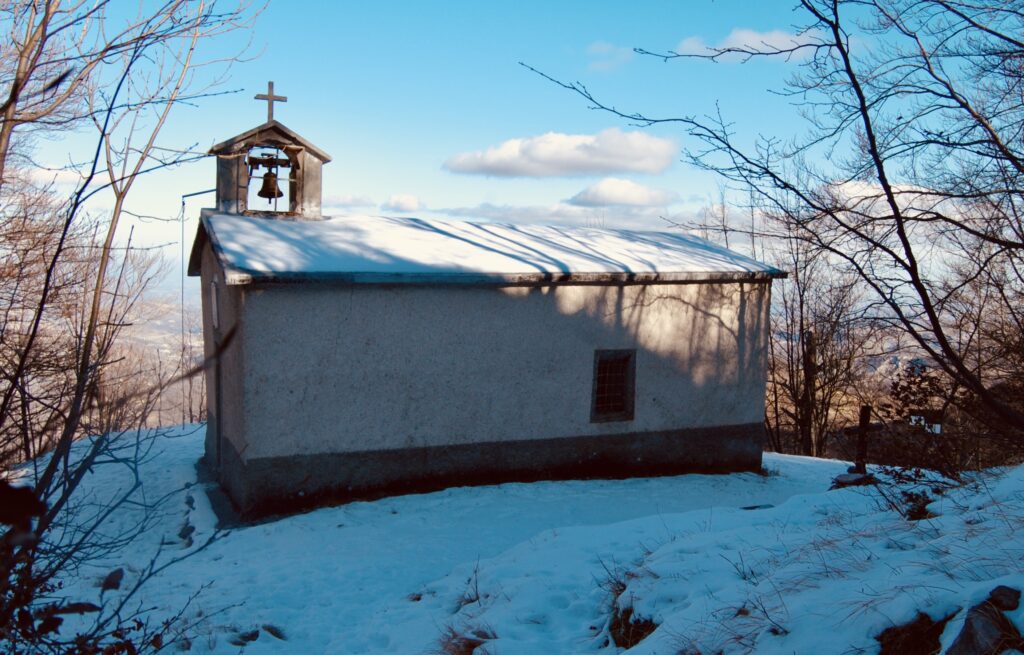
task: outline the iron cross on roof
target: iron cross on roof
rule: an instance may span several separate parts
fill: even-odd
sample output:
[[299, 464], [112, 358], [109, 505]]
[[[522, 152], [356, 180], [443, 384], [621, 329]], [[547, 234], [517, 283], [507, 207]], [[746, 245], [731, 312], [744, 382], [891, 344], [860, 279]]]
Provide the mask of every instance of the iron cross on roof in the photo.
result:
[[268, 81], [268, 90], [267, 94], [257, 94], [254, 99], [261, 100], [266, 100], [268, 104], [268, 123], [274, 119], [273, 110], [273, 105], [275, 101], [282, 102], [286, 102], [288, 97], [274, 95], [274, 81]]

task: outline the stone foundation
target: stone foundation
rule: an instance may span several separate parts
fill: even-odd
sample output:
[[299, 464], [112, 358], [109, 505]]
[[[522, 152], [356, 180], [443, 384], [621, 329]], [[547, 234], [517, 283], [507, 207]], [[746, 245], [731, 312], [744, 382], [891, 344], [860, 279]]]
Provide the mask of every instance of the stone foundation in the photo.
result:
[[619, 478], [670, 475], [691, 472], [727, 472], [760, 470], [764, 436], [762, 422], [741, 425], [613, 435], [559, 438], [409, 449], [317, 454], [243, 460], [226, 440], [222, 441], [221, 468], [217, 476], [242, 516], [249, 519], [276, 513], [287, 513], [316, 506], [403, 493], [436, 490], [446, 487], [557, 479]]

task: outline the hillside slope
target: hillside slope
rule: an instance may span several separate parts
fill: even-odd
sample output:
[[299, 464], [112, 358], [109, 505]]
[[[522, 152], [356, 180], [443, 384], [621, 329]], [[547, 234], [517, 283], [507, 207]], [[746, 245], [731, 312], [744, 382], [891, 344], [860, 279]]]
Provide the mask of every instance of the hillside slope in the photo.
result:
[[[635, 643], [628, 653], [649, 655], [693, 652], [842, 653], [879, 651], [874, 637], [885, 628], [912, 620], [919, 610], [939, 619], [983, 600], [996, 583], [1024, 588], [1020, 563], [1024, 543], [1016, 534], [1024, 519], [1024, 472], [1018, 469], [948, 493], [930, 506], [935, 518], [907, 522], [864, 488], [826, 492], [832, 477], [846, 469], [840, 462], [765, 455], [767, 474], [699, 475], [614, 481], [573, 481], [463, 488], [356, 503], [231, 529], [207, 545], [217, 522], [194, 469], [202, 450], [203, 427], [193, 425], [154, 437], [141, 468], [146, 497], [170, 496], [148, 530], [114, 558], [82, 567], [64, 583], [72, 598], [100, 602], [100, 581], [114, 567], [125, 567], [128, 585], [156, 555], [158, 562], [193, 553], [146, 583], [137, 598], [156, 620], [185, 608], [184, 618], [197, 622], [196, 637], [184, 645], [193, 653], [393, 653], [466, 652], [473, 646], [492, 655], [626, 651], [614, 643]], [[87, 479], [87, 491], [99, 501], [130, 481], [125, 468], [104, 464]], [[949, 645], [963, 624], [963, 610], [947, 624], [942, 643]], [[125, 527], [140, 518], [126, 505], [111, 518]], [[1009, 617], [1021, 625], [1020, 610]]]

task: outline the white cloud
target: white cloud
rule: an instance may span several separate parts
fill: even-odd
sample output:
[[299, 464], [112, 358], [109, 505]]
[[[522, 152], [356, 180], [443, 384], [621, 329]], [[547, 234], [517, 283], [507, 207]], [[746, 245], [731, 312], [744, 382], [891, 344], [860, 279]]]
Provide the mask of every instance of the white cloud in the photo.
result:
[[473, 207], [462, 207], [439, 210], [446, 214], [462, 218], [473, 218], [512, 223], [540, 223], [565, 221], [573, 223], [585, 222], [588, 217], [599, 215], [593, 210], [561, 203], [544, 206], [539, 205], [527, 206], [522, 206], [502, 204], [483, 203]]
[[423, 204], [417, 196], [405, 193], [391, 195], [387, 201], [381, 205], [381, 209], [385, 211], [405, 213], [417, 211], [424, 208]]
[[[31, 181], [39, 185], [45, 186], [50, 185], [59, 185], [72, 186], [80, 184], [83, 180], [82, 176], [78, 171], [59, 168], [34, 168], [29, 170], [29, 177]], [[105, 182], [105, 177], [98, 177], [98, 180]]]
[[608, 72], [621, 68], [634, 56], [634, 52], [631, 48], [619, 46], [603, 41], [591, 43], [586, 49], [586, 53], [590, 59], [588, 68], [593, 71]]
[[[691, 55], [710, 55], [719, 50], [734, 48], [765, 50], [769, 51], [790, 49], [797, 46], [817, 42], [814, 33], [795, 34], [782, 30], [759, 31], [743, 28], [735, 28], [717, 44], [709, 45], [700, 37], [695, 36], [689, 37], [680, 42], [676, 49], [676, 53]], [[740, 54], [730, 54], [719, 58], [720, 61], [742, 61], [745, 57]], [[811, 54], [798, 51], [792, 55], [792, 59], [802, 59]]]
[[443, 167], [451, 172], [510, 177], [553, 177], [630, 171], [635, 172], [658, 173], [668, 168], [675, 158], [677, 147], [674, 141], [649, 135], [639, 131], [625, 132], [612, 127], [595, 135], [575, 135], [551, 132], [535, 137], [511, 139], [486, 150], [458, 154], [446, 161]]
[[476, 206], [441, 209], [437, 212], [460, 218], [520, 224], [543, 224], [635, 229], [648, 229], [661, 230], [672, 229], [671, 223], [693, 218], [678, 213], [666, 212], [663, 208], [624, 206], [610, 208], [581, 206], [561, 202], [549, 205], [516, 206], [485, 203]]
[[581, 191], [567, 201], [571, 204], [579, 206], [590, 207], [624, 206], [643, 207], [663, 207], [670, 204], [678, 198], [677, 194], [667, 190], [652, 188], [624, 179], [610, 177], [605, 178]]
[[370, 198], [366, 196], [347, 194], [331, 195], [324, 198], [322, 203], [324, 207], [344, 208], [367, 207], [377, 204]]
[[690, 55], [707, 55], [712, 54], [712, 50], [701, 37], [696, 36], [692, 36], [684, 39], [676, 46], [675, 53]]

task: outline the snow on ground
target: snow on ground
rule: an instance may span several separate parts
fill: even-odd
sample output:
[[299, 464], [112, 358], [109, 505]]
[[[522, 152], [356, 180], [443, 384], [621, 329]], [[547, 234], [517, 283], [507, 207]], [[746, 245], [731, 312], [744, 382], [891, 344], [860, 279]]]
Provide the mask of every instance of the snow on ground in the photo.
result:
[[[846, 469], [840, 462], [765, 455], [770, 474], [696, 475], [634, 480], [546, 482], [456, 489], [350, 504], [234, 529], [203, 549], [199, 546], [215, 531], [216, 519], [196, 477], [195, 463], [202, 451], [202, 426], [159, 437], [142, 470], [149, 498], [174, 492], [159, 522], [114, 559], [78, 571], [66, 584], [76, 600], [99, 600], [98, 582], [115, 566], [125, 566], [130, 577], [142, 569], [163, 542], [163, 559], [195, 551], [189, 558], [167, 569], [143, 588], [141, 600], [171, 615], [201, 586], [210, 585], [186, 611], [188, 619], [203, 617], [191, 653], [433, 653], [447, 631], [490, 637], [477, 654], [502, 655], [548, 653], [623, 652], [608, 640], [612, 599], [659, 624], [658, 629], [628, 653], [648, 655], [693, 652], [839, 653], [878, 652], [873, 636], [888, 626], [912, 619], [919, 609], [939, 618], [981, 600], [1000, 581], [1021, 588], [1021, 539], [1015, 535], [1024, 520], [1024, 470], [1018, 469], [986, 486], [953, 491], [931, 506], [936, 518], [910, 523], [882, 505], [877, 495], [859, 488], [826, 492], [832, 477]], [[98, 466], [87, 482], [96, 494], [112, 493], [125, 479], [115, 466]], [[265, 631], [244, 647], [230, 644], [237, 635], [267, 625], [278, 627], [286, 642]], [[943, 643], [949, 645], [962, 623], [962, 613], [948, 624]], [[195, 528], [190, 547], [180, 531], [187, 524]], [[113, 519], [127, 524], [134, 519], [126, 508]], [[1021, 625], [1020, 610], [1010, 617]]]

